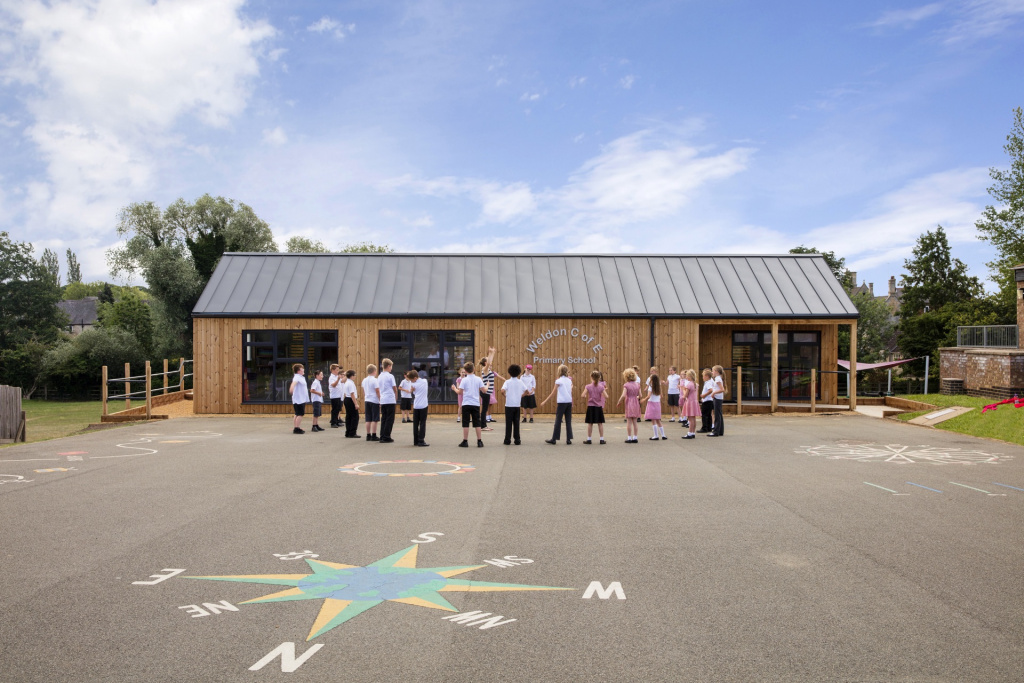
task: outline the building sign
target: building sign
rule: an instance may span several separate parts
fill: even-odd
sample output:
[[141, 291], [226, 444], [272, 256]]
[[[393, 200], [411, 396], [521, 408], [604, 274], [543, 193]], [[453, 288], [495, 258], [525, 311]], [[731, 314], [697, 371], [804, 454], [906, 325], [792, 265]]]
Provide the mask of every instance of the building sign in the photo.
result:
[[[596, 338], [580, 331], [579, 328], [574, 327], [570, 329], [562, 328], [548, 329], [537, 338], [531, 341], [525, 348], [528, 353], [533, 354], [533, 364], [564, 364], [568, 365], [579, 364], [594, 364], [598, 362], [597, 354], [604, 348], [597, 342]], [[546, 357], [539, 355], [542, 351], [542, 347], [547, 340], [568, 336], [583, 343], [582, 357]]]

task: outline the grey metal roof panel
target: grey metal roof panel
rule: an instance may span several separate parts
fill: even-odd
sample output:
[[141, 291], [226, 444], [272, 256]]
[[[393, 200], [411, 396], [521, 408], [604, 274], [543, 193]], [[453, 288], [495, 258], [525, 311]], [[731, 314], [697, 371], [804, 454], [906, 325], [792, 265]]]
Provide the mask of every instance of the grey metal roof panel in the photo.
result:
[[336, 316], [477, 317], [526, 316], [789, 317], [856, 318], [857, 310], [820, 255], [711, 256], [681, 255], [518, 255], [306, 254], [228, 254], [224, 255], [192, 313], [197, 316]]

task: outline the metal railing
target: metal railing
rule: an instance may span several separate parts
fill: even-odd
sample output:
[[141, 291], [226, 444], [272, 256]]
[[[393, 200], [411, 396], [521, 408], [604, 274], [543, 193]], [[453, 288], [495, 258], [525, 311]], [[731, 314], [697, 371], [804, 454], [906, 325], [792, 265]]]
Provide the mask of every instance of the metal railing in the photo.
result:
[[[167, 394], [170, 388], [176, 386], [168, 382], [171, 375], [177, 375], [177, 391], [184, 391], [186, 387], [186, 379], [192, 377], [194, 373], [186, 372], [186, 368], [191, 369], [192, 360], [180, 359], [177, 370], [169, 370], [169, 360], [163, 359], [163, 372], [153, 374], [150, 361], [146, 361], [144, 374], [132, 376], [130, 364], [126, 362], [124, 368], [125, 376], [120, 378], [108, 378], [108, 366], [102, 366], [102, 415], [108, 415], [108, 401], [121, 399], [125, 399], [125, 410], [131, 409], [131, 401], [133, 397], [138, 397], [145, 401], [146, 414], [147, 420], [152, 416], [152, 398], [155, 392], [159, 395]], [[124, 394], [110, 394], [108, 386], [114, 384], [124, 384]], [[154, 392], [152, 378], [161, 378], [161, 386]], [[143, 384], [144, 388], [135, 391], [131, 390], [133, 384]]]
[[1018, 327], [1014, 325], [985, 325], [981, 326], [957, 326], [957, 347], [963, 347], [1018, 348]]

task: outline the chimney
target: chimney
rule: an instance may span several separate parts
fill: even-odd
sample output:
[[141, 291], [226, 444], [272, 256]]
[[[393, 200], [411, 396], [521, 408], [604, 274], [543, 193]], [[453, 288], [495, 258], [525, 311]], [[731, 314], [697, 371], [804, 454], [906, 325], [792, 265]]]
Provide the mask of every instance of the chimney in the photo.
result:
[[874, 296], [873, 289], [873, 283], [868, 283], [868, 285], [869, 291], [872, 296]]
[[853, 287], [856, 287], [858, 284], [857, 275], [857, 271], [848, 271], [849, 279]]
[[896, 294], [896, 280], [895, 276], [890, 276], [888, 283], [888, 295], [893, 298]]

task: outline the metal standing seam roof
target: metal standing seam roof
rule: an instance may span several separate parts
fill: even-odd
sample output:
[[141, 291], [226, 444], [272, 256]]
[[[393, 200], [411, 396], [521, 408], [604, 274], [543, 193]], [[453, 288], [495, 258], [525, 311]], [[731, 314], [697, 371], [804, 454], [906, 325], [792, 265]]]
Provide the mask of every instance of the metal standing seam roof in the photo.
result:
[[820, 255], [558, 255], [328, 254], [229, 253], [223, 256], [192, 313], [196, 317], [544, 317], [857, 318], [857, 310]]

